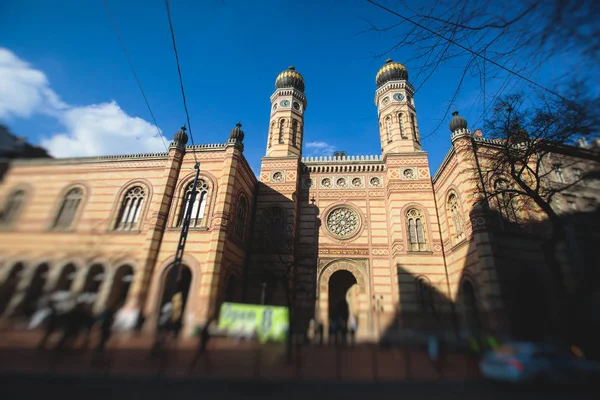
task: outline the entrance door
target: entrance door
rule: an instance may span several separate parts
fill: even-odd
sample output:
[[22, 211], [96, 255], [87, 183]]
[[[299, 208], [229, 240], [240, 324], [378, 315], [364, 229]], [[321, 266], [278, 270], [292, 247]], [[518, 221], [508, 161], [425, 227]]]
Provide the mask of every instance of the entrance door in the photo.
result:
[[[356, 315], [357, 310], [351, 310], [347, 300], [347, 296], [349, 289], [357, 283], [357, 282], [354, 276], [351, 272], [344, 270], [339, 270], [332, 274], [329, 283], [329, 302], [328, 306], [329, 316], [329, 324], [331, 327], [331, 322], [335, 320], [338, 325], [347, 323], [351, 311]], [[350, 296], [351, 299], [354, 296]]]

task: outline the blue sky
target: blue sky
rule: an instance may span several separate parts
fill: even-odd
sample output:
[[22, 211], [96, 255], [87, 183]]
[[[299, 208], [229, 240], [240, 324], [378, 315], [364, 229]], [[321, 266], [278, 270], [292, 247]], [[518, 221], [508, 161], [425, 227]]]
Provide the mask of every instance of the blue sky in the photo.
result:
[[[270, 109], [269, 101], [277, 74], [293, 63], [305, 78], [308, 107], [305, 118], [304, 156], [317, 154], [319, 147], [307, 143], [324, 142], [327, 149], [345, 150], [351, 155], [380, 153], [376, 108], [374, 104], [375, 75], [387, 57], [373, 58], [393, 46], [400, 31], [391, 34], [361, 33], [368, 28], [367, 19], [382, 25], [395, 23], [397, 18], [363, 1], [308, 0], [304, 1], [196, 1], [170, 0], [195, 143], [223, 143], [237, 121], [241, 120], [246, 136], [244, 153], [257, 174], [265, 151]], [[49, 146], [55, 154], [65, 156], [165, 151], [151, 124], [151, 118], [135, 82], [101, 0], [78, 1], [4, 0], [0, 7], [0, 72], [9, 70], [10, 79], [0, 80], [0, 119], [16, 134]], [[168, 141], [185, 120], [164, 1], [160, 0], [108, 1], [160, 127]], [[462, 71], [460, 58], [438, 70], [414, 97], [424, 149], [429, 153], [433, 173], [450, 146], [447, 119], [435, 134], [431, 134], [445, 111]], [[481, 115], [480, 78], [467, 76], [463, 89], [453, 105], [473, 124]], [[555, 64], [537, 75], [538, 80], [550, 84], [565, 66]], [[403, 47], [389, 54], [398, 62], [411, 58], [412, 48]], [[490, 90], [501, 85], [502, 76], [488, 83]], [[406, 62], [410, 76], [418, 74]]]

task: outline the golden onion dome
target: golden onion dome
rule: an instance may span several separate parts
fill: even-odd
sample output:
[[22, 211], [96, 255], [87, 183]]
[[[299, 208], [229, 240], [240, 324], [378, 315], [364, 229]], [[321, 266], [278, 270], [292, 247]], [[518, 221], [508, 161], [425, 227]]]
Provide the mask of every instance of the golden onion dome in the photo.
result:
[[302, 92], [304, 92], [305, 87], [304, 80], [301, 74], [296, 71], [294, 66], [290, 66], [288, 69], [282, 72], [277, 76], [275, 84], [276, 89], [285, 88], [295, 88]]
[[378, 88], [382, 86], [386, 83], [390, 81], [403, 80], [408, 80], [408, 72], [405, 66], [401, 63], [395, 62], [389, 57], [386, 62], [382, 68], [378, 72], [376, 76], [376, 83]]

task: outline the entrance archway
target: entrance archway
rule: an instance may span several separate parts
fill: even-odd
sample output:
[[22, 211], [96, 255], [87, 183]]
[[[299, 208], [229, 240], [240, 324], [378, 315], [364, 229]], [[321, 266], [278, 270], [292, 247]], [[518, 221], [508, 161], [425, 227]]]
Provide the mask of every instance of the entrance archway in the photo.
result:
[[25, 294], [22, 307], [23, 312], [26, 316], [30, 316], [37, 310], [38, 302], [43, 293], [48, 274], [49, 266], [45, 263], [38, 266], [35, 270]]
[[67, 264], [62, 270], [54, 289], [55, 292], [66, 291], [70, 291], [76, 275], [76, 267], [72, 264]]
[[472, 336], [477, 337], [481, 334], [481, 323], [474, 288], [470, 281], [464, 280], [461, 286], [463, 309], [464, 330], [466, 335], [470, 337]]
[[[329, 281], [328, 294], [329, 292], [328, 312], [330, 321], [341, 321], [346, 324], [350, 313], [350, 307], [347, 300], [347, 295], [350, 288], [357, 284], [357, 280], [351, 272], [344, 270], [340, 270], [333, 273]], [[356, 312], [356, 309], [351, 311]]]
[[172, 300], [173, 290], [175, 290], [182, 293], [182, 298], [181, 313], [179, 321], [181, 322], [184, 318], [192, 277], [192, 273], [189, 267], [185, 265], [181, 265], [181, 274], [179, 284], [175, 289], [174, 284], [176, 278], [177, 270], [171, 266], [165, 276], [163, 283], [163, 288], [161, 297], [161, 301], [159, 305], [158, 314], [160, 315], [163, 308], [166, 304]]
[[122, 265], [117, 270], [114, 276], [106, 306], [115, 310], [121, 307], [125, 304], [134, 277], [133, 268], [128, 265]]
[[101, 286], [103, 281], [105, 277], [105, 269], [102, 265], [98, 264], [94, 264], [88, 271], [83, 288], [83, 294], [87, 296], [87, 300], [91, 305], [95, 302]]
[[0, 316], [5, 312], [16, 290], [23, 271], [24, 267], [23, 263], [16, 263], [12, 268], [9, 274], [5, 280], [0, 288]]

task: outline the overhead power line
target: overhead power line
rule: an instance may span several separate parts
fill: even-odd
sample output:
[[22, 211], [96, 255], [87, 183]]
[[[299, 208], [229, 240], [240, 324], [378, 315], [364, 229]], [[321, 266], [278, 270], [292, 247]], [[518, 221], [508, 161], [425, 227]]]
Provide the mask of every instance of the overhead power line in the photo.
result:
[[554, 91], [532, 80], [515, 71], [510, 69], [465, 46], [434, 31], [421, 24], [410, 19], [372, 0], [366, 0], [370, 3], [418, 27], [434, 35], [439, 37], [456, 46], [494, 65], [511, 74], [512, 74], [537, 87], [552, 94], [565, 101], [569, 101], [568, 99]]
[[148, 100], [143, 89], [141, 82], [138, 76], [134, 67], [119, 30], [108, 3], [108, 0], [104, 0], [104, 4], [108, 15], [110, 19], [116, 34], [131, 70], [134, 76], [149, 112], [153, 121], [154, 125], [161, 140], [165, 149], [168, 153], [168, 148], [166, 144], [153, 112], [151, 108]]
[[[176, 61], [181, 90], [183, 102], [184, 107], [187, 120], [187, 124], [190, 134], [190, 138], [194, 147], [195, 145], [193, 136], [191, 123], [188, 110], [187, 105], [184, 87], [181, 71], [176, 42], [170, 9], [169, 0], [165, 0], [166, 9], [171, 33], [172, 43]], [[197, 161], [195, 151], [193, 153], [195, 161]]]

